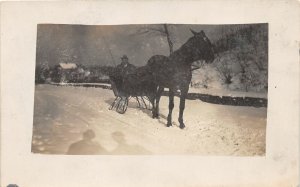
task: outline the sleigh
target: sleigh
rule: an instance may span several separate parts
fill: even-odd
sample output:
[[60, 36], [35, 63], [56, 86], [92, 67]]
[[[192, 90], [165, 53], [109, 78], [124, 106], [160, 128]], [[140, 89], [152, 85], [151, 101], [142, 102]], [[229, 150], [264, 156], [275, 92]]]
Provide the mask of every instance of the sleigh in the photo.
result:
[[129, 100], [133, 99], [136, 100], [138, 108], [148, 109], [152, 109], [154, 97], [155, 96], [156, 86], [153, 81], [150, 73], [146, 67], [138, 67], [134, 71], [127, 74], [126, 75], [122, 74], [120, 70], [116, 69], [110, 75], [111, 88], [112, 88], [115, 98], [111, 105], [110, 104], [109, 110], [115, 109], [118, 113], [123, 114], [125, 113], [128, 107]]

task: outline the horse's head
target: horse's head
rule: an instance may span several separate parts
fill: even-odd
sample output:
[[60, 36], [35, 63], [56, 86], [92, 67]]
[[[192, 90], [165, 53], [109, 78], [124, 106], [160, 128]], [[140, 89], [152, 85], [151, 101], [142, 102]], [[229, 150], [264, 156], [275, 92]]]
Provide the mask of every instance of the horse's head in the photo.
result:
[[199, 31], [201, 32], [196, 32], [191, 29], [191, 31], [193, 34], [193, 35], [188, 41], [186, 44], [188, 44], [188, 46], [192, 52], [192, 57], [194, 61], [201, 60], [205, 60], [206, 63], [210, 63], [214, 61], [214, 48], [212, 44], [208, 38], [205, 34], [203, 30]]

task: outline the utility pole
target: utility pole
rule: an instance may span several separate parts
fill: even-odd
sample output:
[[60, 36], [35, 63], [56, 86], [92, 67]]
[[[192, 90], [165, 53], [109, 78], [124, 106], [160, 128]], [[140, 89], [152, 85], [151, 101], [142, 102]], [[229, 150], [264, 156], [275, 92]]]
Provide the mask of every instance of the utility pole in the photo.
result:
[[103, 42], [104, 40], [105, 45], [108, 49], [110, 55], [113, 63], [114, 65], [115, 67], [116, 65], [116, 64], [112, 54], [112, 52], [109, 46], [108, 47], [108, 43], [107, 43], [105, 38], [102, 36]]

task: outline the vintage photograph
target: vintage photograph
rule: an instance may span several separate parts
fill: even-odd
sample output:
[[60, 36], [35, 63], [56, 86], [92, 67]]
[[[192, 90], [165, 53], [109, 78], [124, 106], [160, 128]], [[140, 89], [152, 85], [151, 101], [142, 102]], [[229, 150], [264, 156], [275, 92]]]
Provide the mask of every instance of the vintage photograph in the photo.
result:
[[265, 156], [268, 95], [268, 23], [221, 25], [162, 24], [116, 25], [79, 25], [57, 24], [37, 24], [33, 129], [31, 149], [32, 153], [74, 155], [181, 155], [226, 156]]

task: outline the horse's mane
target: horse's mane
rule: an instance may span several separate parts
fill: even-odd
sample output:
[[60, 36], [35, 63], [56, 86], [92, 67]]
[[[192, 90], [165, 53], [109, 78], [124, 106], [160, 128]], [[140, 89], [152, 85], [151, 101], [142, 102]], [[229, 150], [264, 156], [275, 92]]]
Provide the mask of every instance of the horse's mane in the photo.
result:
[[184, 62], [187, 63], [191, 63], [193, 62], [193, 58], [192, 54], [188, 54], [191, 52], [192, 43], [193, 45], [192, 40], [196, 40], [195, 39], [194, 37], [191, 37], [178, 49], [173, 52], [169, 57], [170, 60], [176, 63], [180, 63]]

